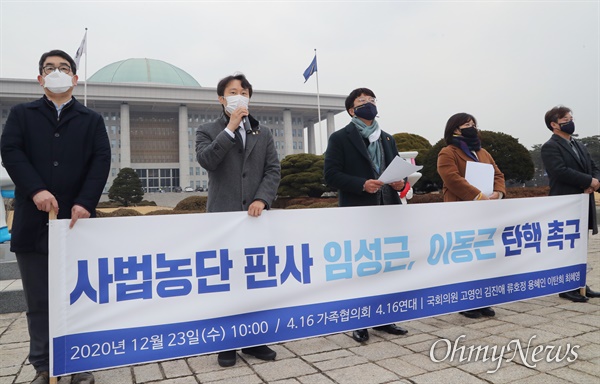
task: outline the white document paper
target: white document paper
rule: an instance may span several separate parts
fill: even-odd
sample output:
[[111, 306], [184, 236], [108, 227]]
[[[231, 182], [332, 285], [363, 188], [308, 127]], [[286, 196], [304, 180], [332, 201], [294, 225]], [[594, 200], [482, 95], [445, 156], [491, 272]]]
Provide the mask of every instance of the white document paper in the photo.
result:
[[489, 196], [493, 193], [494, 177], [494, 169], [492, 165], [485, 163], [470, 161], [468, 161], [466, 165], [465, 178], [469, 183], [480, 190], [484, 195]]
[[406, 177], [422, 169], [422, 166], [417, 166], [410, 163], [406, 161], [402, 158], [400, 156], [396, 156], [393, 161], [389, 164], [385, 170], [381, 175], [378, 180], [379, 180], [387, 184], [403, 180]]

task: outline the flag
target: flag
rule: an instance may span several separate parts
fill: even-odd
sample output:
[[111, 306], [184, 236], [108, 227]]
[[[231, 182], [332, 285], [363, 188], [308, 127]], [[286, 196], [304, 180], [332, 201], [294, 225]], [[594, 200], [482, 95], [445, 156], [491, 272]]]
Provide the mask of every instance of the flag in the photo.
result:
[[74, 60], [76, 64], [77, 67], [79, 67], [79, 64], [81, 57], [84, 53], [87, 54], [87, 41], [86, 43], [87, 35], [87, 29], [84, 35], [84, 37], [75, 55]]
[[305, 79], [305, 83], [315, 71], [316, 73], [317, 71], [317, 63], [316, 58], [317, 60], [316, 53], [315, 56], [312, 61], [308, 68], [304, 71], [303, 75]]

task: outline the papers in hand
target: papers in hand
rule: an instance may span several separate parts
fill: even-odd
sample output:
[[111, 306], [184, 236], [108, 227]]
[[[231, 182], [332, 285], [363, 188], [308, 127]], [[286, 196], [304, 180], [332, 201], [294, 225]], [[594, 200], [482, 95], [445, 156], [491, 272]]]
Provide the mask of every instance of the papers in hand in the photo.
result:
[[387, 184], [403, 180], [403, 179], [412, 174], [422, 169], [422, 166], [417, 166], [410, 163], [406, 161], [402, 158], [400, 156], [396, 156], [393, 161], [389, 164], [385, 170], [381, 175], [378, 180], [379, 180]]
[[494, 170], [493, 165], [479, 162], [469, 161], [466, 164], [465, 178], [467, 182], [481, 191], [484, 195], [489, 196], [493, 193], [494, 175]]

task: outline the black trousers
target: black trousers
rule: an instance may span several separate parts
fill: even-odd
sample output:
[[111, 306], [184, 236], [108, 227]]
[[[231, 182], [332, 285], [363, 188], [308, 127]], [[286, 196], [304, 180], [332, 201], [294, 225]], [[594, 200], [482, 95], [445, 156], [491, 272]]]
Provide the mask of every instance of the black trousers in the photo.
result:
[[30, 345], [29, 360], [36, 371], [49, 371], [49, 299], [48, 276], [48, 254], [40, 253], [16, 253], [17, 260], [21, 276], [23, 288], [28, 309], [26, 313], [30, 340]]

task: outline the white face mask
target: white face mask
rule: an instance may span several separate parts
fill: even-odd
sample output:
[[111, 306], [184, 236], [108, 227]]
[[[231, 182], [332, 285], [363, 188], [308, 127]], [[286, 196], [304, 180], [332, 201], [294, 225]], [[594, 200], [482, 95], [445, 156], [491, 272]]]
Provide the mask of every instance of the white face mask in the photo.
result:
[[72, 77], [57, 70], [44, 77], [44, 87], [51, 91], [52, 93], [59, 94], [66, 92], [73, 86]]
[[232, 95], [234, 96], [229, 96], [225, 97], [227, 104], [225, 108], [226, 112], [230, 114], [239, 107], [245, 107], [247, 108], [249, 104], [249, 98], [246, 97], [241, 95]]

